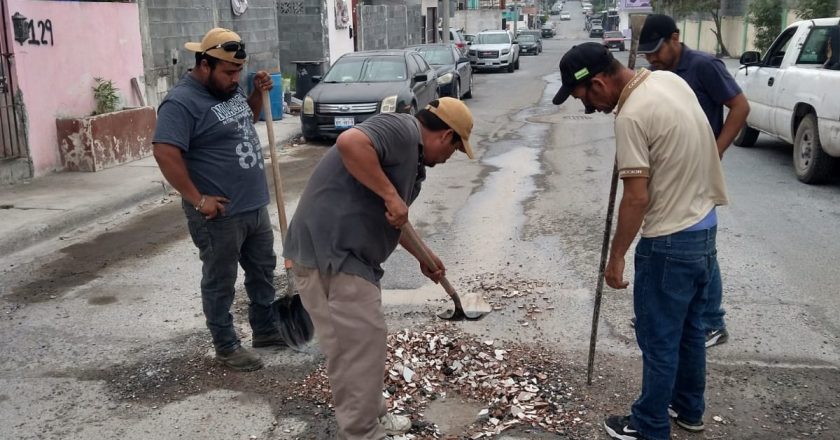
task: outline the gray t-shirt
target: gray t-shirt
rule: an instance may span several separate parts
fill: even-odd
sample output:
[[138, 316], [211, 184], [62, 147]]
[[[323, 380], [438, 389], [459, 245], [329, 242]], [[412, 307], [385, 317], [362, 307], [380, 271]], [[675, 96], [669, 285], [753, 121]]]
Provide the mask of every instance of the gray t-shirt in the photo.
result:
[[[315, 268], [325, 274], [346, 273], [359, 276], [377, 285], [384, 272], [381, 266], [399, 243], [400, 231], [389, 224], [385, 216], [386, 210], [383, 199], [356, 180], [345, 168], [337, 149], [334, 145], [318, 163], [302, 195], [288, 230], [284, 245], [284, 257], [304, 266]], [[370, 138], [385, 173], [405, 202], [410, 205], [418, 195], [426, 172], [423, 162], [419, 123], [413, 116], [406, 114], [385, 113], [375, 116], [356, 126]]]
[[222, 101], [210, 94], [204, 86], [187, 73], [167, 95], [159, 107], [157, 122], [153, 143], [166, 143], [181, 149], [191, 179], [201, 194], [227, 197], [230, 201], [225, 208], [225, 215], [229, 216], [257, 209], [268, 204], [269, 198], [261, 146], [253, 121], [253, 114], [241, 89], [230, 100]]

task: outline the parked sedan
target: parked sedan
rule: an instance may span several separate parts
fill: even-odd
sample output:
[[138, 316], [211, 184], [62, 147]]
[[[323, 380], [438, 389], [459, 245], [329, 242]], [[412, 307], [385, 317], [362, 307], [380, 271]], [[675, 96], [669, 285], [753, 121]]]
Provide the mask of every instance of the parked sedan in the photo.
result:
[[527, 34], [521, 34], [518, 38], [520, 49], [520, 54], [531, 54], [538, 55], [541, 51], [541, 40], [537, 39], [535, 36]]
[[302, 132], [305, 138], [332, 137], [380, 112], [400, 112], [413, 113], [439, 97], [436, 72], [419, 53], [413, 50], [402, 49], [397, 50], [365, 51], [345, 54], [337, 60], [323, 77], [312, 76], [317, 83], [304, 98], [301, 113]]
[[599, 38], [603, 37], [604, 33], [604, 29], [599, 25], [597, 26], [592, 26], [589, 30], [589, 37], [592, 38]]
[[459, 99], [472, 97], [472, 69], [468, 58], [462, 55], [453, 44], [427, 44], [408, 47], [421, 54], [436, 71], [439, 96], [449, 96]]
[[603, 33], [603, 44], [611, 49], [617, 49], [620, 51], [626, 51], [625, 38], [622, 32], [618, 31], [608, 31]]
[[563, 21], [571, 20], [571, 13], [567, 11], [562, 11], [561, 13], [560, 11], [559, 18], [562, 22]]

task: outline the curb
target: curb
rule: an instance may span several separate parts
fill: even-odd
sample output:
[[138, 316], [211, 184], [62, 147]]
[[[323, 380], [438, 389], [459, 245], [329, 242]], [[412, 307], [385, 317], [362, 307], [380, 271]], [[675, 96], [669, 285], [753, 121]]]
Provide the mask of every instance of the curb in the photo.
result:
[[84, 206], [66, 211], [62, 215], [51, 218], [49, 222], [29, 224], [6, 237], [0, 238], [0, 255], [10, 255], [59, 236], [64, 233], [89, 224], [100, 218], [113, 215], [117, 212], [136, 206], [155, 197], [161, 198], [168, 193], [169, 185], [162, 189], [160, 182], [156, 182], [140, 191], [127, 194], [124, 198], [96, 206]]
[[[172, 188], [167, 182], [161, 187], [161, 181], [153, 181], [147, 186], [137, 191], [131, 192], [119, 199], [112, 199], [104, 203], [95, 204], [91, 206], [78, 206], [52, 217], [46, 222], [28, 224], [20, 228], [13, 233], [0, 238], [0, 255], [7, 256], [60, 236], [62, 234], [90, 224], [98, 219], [111, 216], [120, 211], [128, 209], [144, 203], [156, 198], [162, 198], [168, 195]], [[284, 144], [297, 137], [302, 136], [300, 130], [295, 130], [290, 134], [276, 140], [278, 145]]]

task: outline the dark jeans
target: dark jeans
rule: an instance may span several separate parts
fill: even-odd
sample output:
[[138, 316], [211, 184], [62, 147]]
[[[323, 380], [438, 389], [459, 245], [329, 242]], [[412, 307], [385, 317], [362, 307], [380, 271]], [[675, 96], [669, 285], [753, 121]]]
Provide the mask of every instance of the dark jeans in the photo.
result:
[[631, 420], [636, 429], [646, 438], [653, 440], [669, 440], [671, 426], [667, 410], [670, 403], [683, 419], [690, 422], [701, 421], [704, 412], [705, 370], [705, 332], [703, 314], [707, 307], [710, 284], [717, 265], [715, 243], [716, 227], [707, 230], [677, 233], [661, 237], [641, 239], [636, 247], [635, 260], [634, 305], [636, 320], [636, 337], [643, 356], [643, 380], [641, 394], [632, 407]]
[[705, 331], [721, 330], [726, 328], [724, 320], [725, 311], [722, 307], [722, 281], [719, 267], [715, 258], [715, 263], [713, 271], [711, 275], [708, 292], [709, 297], [705, 313], [703, 319], [704, 327]]
[[203, 309], [212, 338], [217, 353], [228, 353], [239, 347], [240, 342], [236, 334], [230, 309], [234, 299], [238, 265], [245, 271], [245, 288], [250, 300], [249, 321], [254, 335], [267, 335], [277, 332], [271, 305], [275, 297], [273, 274], [276, 264], [276, 256], [273, 248], [274, 240], [267, 207], [239, 214], [208, 220], [191, 205], [183, 203], [192, 240], [199, 250], [199, 255], [203, 264], [201, 286]]

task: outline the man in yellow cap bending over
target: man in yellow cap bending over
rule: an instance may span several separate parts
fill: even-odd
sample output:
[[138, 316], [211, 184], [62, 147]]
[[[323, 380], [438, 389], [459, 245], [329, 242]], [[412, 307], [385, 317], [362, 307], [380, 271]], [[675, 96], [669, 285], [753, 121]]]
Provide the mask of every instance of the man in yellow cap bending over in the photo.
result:
[[[401, 113], [383, 113], [370, 118], [341, 134], [316, 167], [301, 197], [284, 242], [284, 257], [293, 261], [293, 272], [304, 305], [311, 316], [326, 363], [339, 427], [338, 438], [342, 440], [378, 440], [410, 431], [412, 421], [407, 417], [388, 413], [383, 399], [387, 330], [381, 303], [380, 280], [383, 274], [381, 266], [399, 243], [417, 258], [420, 254], [403, 235], [400, 228], [408, 220], [408, 207], [417, 197], [426, 174], [426, 167], [446, 162], [458, 149], [473, 158], [469, 138], [473, 124], [471, 112], [462, 101], [448, 97], [435, 100], [414, 116]], [[433, 252], [429, 251], [439, 270], [433, 271], [419, 259], [422, 273], [437, 283], [444, 274], [443, 265]]]
[[182, 206], [187, 218], [189, 230], [202, 262], [201, 288], [203, 309], [218, 361], [237, 371], [252, 371], [264, 366], [259, 356], [241, 345], [234, 328], [230, 310], [234, 297], [237, 265], [241, 265], [245, 273], [245, 288], [250, 300], [249, 319], [253, 335], [252, 347], [284, 346], [284, 342], [278, 331], [271, 305], [276, 295], [272, 279], [277, 257], [273, 250], [274, 240], [267, 209], [269, 198], [261, 146], [254, 124], [262, 106], [262, 92], [273, 88], [271, 77], [264, 71], [256, 72], [253, 92], [246, 98], [239, 82], [246, 58], [245, 46], [238, 34], [226, 29], [216, 28], [209, 31], [200, 42], [188, 43], [184, 46], [195, 53], [195, 67], [167, 95], [159, 107], [157, 125], [154, 137], [154, 155], [165, 178], [182, 195]]

